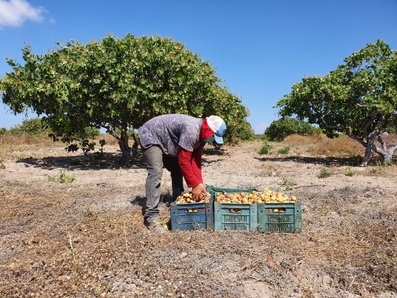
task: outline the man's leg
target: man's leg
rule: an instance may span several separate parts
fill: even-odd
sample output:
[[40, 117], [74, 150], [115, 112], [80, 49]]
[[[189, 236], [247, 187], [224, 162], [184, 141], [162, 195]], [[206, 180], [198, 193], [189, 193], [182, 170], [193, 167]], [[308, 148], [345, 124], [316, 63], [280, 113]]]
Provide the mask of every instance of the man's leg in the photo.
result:
[[143, 151], [143, 156], [148, 175], [146, 179], [146, 207], [144, 213], [145, 224], [149, 226], [154, 226], [160, 223], [159, 212], [158, 206], [160, 199], [161, 189], [160, 189], [162, 177], [163, 167], [163, 153], [160, 147], [153, 146]]
[[184, 191], [183, 182], [183, 176], [180, 167], [178, 163], [178, 159], [177, 157], [173, 157], [167, 156], [164, 155], [163, 161], [164, 165], [165, 168], [170, 171], [171, 175], [172, 183], [172, 198], [174, 202], [180, 194]]

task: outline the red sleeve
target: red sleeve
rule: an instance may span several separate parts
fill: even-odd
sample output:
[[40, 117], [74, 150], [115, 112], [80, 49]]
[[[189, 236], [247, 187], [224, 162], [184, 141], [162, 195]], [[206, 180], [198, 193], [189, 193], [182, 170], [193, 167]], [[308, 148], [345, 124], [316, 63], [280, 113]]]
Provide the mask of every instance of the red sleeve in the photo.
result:
[[183, 175], [188, 186], [189, 187], [194, 187], [198, 185], [203, 182], [201, 168], [201, 158], [202, 154], [201, 150], [194, 150], [192, 153], [182, 148], [180, 148], [178, 156], [178, 161]]

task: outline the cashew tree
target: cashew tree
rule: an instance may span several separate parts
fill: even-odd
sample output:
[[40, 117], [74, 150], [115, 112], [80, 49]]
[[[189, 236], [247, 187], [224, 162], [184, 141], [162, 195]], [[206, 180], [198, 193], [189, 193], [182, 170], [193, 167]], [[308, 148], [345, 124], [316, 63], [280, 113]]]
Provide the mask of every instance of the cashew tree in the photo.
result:
[[374, 43], [368, 45], [344, 59], [344, 63], [340, 65], [324, 77], [306, 77], [300, 82], [293, 85], [291, 93], [284, 96], [275, 106], [281, 116], [295, 116], [300, 119], [307, 119], [312, 124], [316, 124], [330, 137], [335, 137], [342, 132], [364, 146], [366, 150], [361, 165], [366, 166], [373, 152], [380, 155], [384, 161], [390, 164], [394, 153], [397, 149], [397, 144], [387, 145], [383, 138], [387, 131], [396, 131], [397, 111], [397, 60], [396, 51], [391, 50], [389, 46], [380, 39]]
[[234, 132], [243, 130], [248, 137], [252, 137], [253, 132], [247, 120], [249, 112], [238, 97], [229, 93], [227, 89], [221, 86], [222, 80], [218, 78], [210, 63], [202, 60], [195, 54], [186, 49], [182, 43], [176, 42], [169, 38], [150, 36], [136, 37], [128, 33], [124, 38], [116, 38], [110, 35], [100, 41], [92, 41], [85, 45], [73, 40], [64, 44], [58, 43], [56, 48], [43, 55], [34, 54], [30, 46], [26, 44], [22, 51], [24, 63], [20, 65], [16, 60], [7, 58], [7, 63], [13, 69], [0, 80], [0, 90], [3, 102], [15, 113], [22, 113], [29, 109], [34, 111], [52, 130], [54, 139], [66, 142], [69, 150], [76, 150], [82, 146], [93, 145], [76, 138], [87, 127], [102, 128], [118, 139], [124, 161], [130, 157], [129, 133], [149, 119], [160, 114], [173, 113], [181, 113], [199, 117], [204, 117], [215, 113], [227, 120], [240, 119], [228, 123], [228, 132], [225, 138], [231, 140]]

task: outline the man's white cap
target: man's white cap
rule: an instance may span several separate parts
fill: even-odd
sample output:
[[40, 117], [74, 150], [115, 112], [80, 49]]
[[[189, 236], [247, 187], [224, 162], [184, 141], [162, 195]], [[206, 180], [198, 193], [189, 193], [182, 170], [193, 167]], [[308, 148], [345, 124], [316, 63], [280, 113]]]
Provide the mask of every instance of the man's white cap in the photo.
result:
[[226, 130], [226, 125], [223, 119], [218, 116], [212, 115], [206, 118], [207, 122], [207, 123], [210, 128], [214, 133], [214, 138], [216, 143], [219, 144], [223, 144], [223, 136]]

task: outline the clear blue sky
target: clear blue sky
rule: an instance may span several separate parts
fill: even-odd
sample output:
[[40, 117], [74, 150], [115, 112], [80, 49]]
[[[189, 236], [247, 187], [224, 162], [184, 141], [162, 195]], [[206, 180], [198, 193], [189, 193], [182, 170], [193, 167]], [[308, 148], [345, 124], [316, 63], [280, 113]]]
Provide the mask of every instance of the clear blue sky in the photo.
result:
[[[85, 44], [91, 39], [100, 40], [110, 34], [121, 38], [130, 33], [136, 36], [155, 35], [172, 38], [176, 41], [181, 42], [191, 51], [197, 54], [204, 60], [210, 62], [231, 92], [239, 97], [250, 112], [249, 121], [256, 133], [262, 133], [272, 121], [278, 119], [277, 112], [273, 107], [277, 101], [290, 92], [292, 84], [299, 82], [304, 76], [325, 75], [342, 63], [344, 58], [378, 39], [383, 39], [392, 49], [397, 50], [397, 0], [112, 0], [0, 0], [0, 77], [12, 70], [5, 61], [7, 56], [24, 63], [21, 55], [24, 44], [30, 45], [34, 53], [43, 54], [56, 47], [56, 42], [66, 42], [72, 39]], [[9, 128], [22, 122], [24, 115], [15, 116], [0, 102], [0, 127]]]

